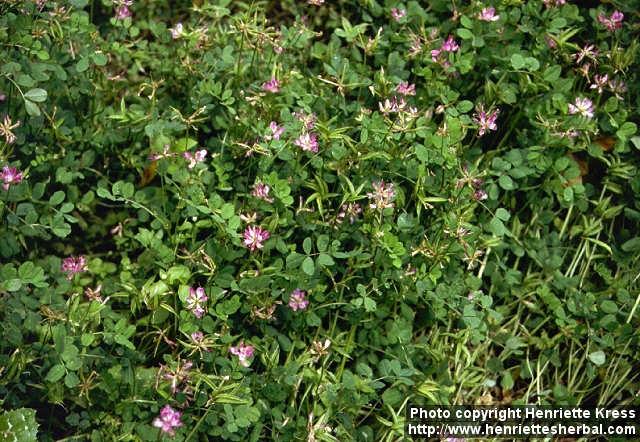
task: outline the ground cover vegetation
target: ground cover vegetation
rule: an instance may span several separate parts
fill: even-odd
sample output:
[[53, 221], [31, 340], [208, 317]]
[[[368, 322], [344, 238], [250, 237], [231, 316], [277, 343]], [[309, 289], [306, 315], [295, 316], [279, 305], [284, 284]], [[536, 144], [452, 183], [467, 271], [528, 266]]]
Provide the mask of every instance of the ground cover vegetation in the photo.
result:
[[508, 404], [603, 405], [638, 404], [640, 299], [640, 138], [637, 134], [639, 1], [506, 0], [460, 1], [310, 0], [306, 1], [154, 0], [1, 1], [0, 7], [0, 419], [2, 440], [129, 441], [173, 440], [402, 441], [405, 404]]

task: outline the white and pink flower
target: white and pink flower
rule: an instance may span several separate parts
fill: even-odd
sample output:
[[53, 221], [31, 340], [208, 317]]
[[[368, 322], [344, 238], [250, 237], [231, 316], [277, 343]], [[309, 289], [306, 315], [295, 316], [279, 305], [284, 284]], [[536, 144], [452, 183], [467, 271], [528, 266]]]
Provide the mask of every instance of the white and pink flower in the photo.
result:
[[264, 242], [270, 237], [270, 233], [267, 230], [263, 229], [259, 226], [248, 226], [244, 232], [244, 244], [250, 251], [254, 251], [258, 249], [262, 249], [264, 246]]

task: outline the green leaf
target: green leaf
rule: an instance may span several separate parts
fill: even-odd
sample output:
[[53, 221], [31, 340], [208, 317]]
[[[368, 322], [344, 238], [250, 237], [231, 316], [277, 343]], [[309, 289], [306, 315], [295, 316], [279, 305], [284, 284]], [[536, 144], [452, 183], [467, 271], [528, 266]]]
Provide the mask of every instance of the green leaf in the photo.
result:
[[495, 216], [505, 222], [509, 220], [511, 215], [510, 214], [508, 211], [503, 208], [498, 208], [496, 211]]
[[39, 109], [38, 105], [31, 101], [27, 100], [24, 101], [25, 105], [25, 108], [28, 115], [35, 117], [36, 117], [41, 115], [40, 107]]
[[91, 57], [94, 63], [98, 66], [105, 66], [107, 63], [108, 59], [106, 55], [101, 52], [97, 52], [93, 54], [92, 53]]
[[18, 290], [22, 287], [22, 282], [20, 279], [15, 278], [11, 279], [10, 279], [3, 282], [2, 285], [4, 289], [10, 292], [14, 292]]
[[313, 259], [311, 257], [307, 257], [303, 260], [302, 264], [302, 268], [303, 272], [310, 276], [314, 274], [315, 270], [315, 267]]
[[507, 175], [503, 175], [499, 178], [498, 182], [500, 186], [501, 187], [505, 190], [512, 190], [515, 188], [512, 178]]
[[122, 335], [116, 334], [114, 337], [114, 341], [118, 344], [119, 344], [131, 350], [135, 350], [135, 346], [126, 337]]
[[603, 300], [601, 304], [601, 308], [603, 312], [610, 314], [614, 314], [618, 312], [618, 307], [616, 303], [610, 300]]
[[370, 312], [376, 311], [377, 307], [377, 303], [373, 299], [369, 297], [365, 297], [364, 299], [364, 303], [365, 311]]
[[64, 201], [65, 197], [65, 192], [61, 191], [56, 191], [49, 199], [49, 203], [54, 206], [59, 204]]
[[510, 60], [511, 64], [514, 69], [519, 70], [523, 69], [525, 65], [525, 59], [521, 55], [516, 53], [512, 55]]
[[2, 436], [2, 441], [7, 442], [37, 442], [37, 431], [39, 425], [35, 418], [36, 412], [32, 409], [22, 408], [17, 410], [7, 411], [0, 415], [0, 436]]
[[221, 214], [222, 218], [226, 220], [229, 219], [234, 216], [235, 212], [235, 208], [233, 204], [229, 203], [225, 203], [221, 208]]
[[319, 252], [326, 252], [330, 241], [328, 236], [326, 235], [320, 235], [317, 240], [316, 244]]
[[468, 112], [473, 109], [474, 105], [472, 101], [466, 100], [464, 100], [459, 102], [456, 106], [457, 110], [462, 113], [464, 113]]
[[49, 382], [54, 383], [60, 380], [64, 376], [66, 371], [63, 365], [61, 364], [55, 364], [49, 371], [45, 378], [45, 381]]
[[89, 68], [89, 59], [85, 57], [84, 57], [80, 59], [76, 65], [76, 68], [77, 72], [81, 73], [85, 71]]
[[333, 261], [332, 257], [325, 253], [321, 253], [318, 257], [317, 260], [317, 264], [323, 266], [331, 266], [335, 264], [334, 259]]
[[181, 265], [173, 266], [167, 270], [166, 274], [162, 275], [161, 273], [161, 278], [164, 279], [166, 278], [170, 284], [175, 284], [176, 282], [180, 282], [186, 284], [191, 276], [191, 272], [187, 266]]
[[603, 365], [605, 363], [606, 359], [605, 353], [600, 350], [589, 354], [588, 357], [589, 360], [596, 365], [599, 366]]
[[635, 237], [631, 239], [622, 244], [621, 249], [626, 252], [636, 252], [640, 251], [640, 237]]
[[508, 232], [508, 230], [500, 219], [496, 217], [495, 217], [490, 221], [489, 225], [489, 229], [494, 235], [498, 236], [502, 236]]
[[40, 103], [46, 101], [47, 97], [47, 92], [43, 89], [39, 88], [35, 88], [26, 92], [24, 95], [25, 98], [33, 102]]
[[474, 37], [473, 33], [469, 30], [465, 28], [460, 28], [456, 31], [458, 35], [459, 36], [465, 40], [471, 39]]
[[627, 139], [636, 133], [637, 127], [635, 123], [631, 122], [626, 122], [617, 130], [616, 134], [619, 138], [623, 139]]
[[68, 388], [73, 388], [77, 386], [80, 382], [79, 378], [78, 377], [75, 372], [71, 371], [66, 374], [64, 382], [65, 384]]
[[306, 237], [303, 242], [303, 249], [306, 254], [310, 254], [312, 249], [312, 241], [310, 237]]

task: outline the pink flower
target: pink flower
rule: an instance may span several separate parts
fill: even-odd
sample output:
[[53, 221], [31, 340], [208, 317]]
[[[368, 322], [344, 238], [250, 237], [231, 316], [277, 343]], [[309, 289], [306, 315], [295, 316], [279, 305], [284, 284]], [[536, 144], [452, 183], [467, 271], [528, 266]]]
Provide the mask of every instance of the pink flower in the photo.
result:
[[[450, 35], [442, 44], [440, 48], [431, 50], [432, 61], [438, 62], [440, 56], [447, 52], [455, 52], [459, 50], [459, 44], [455, 41], [454, 37]], [[444, 61], [442, 64], [446, 67], [450, 65], [448, 61]]]
[[302, 123], [305, 130], [309, 131], [315, 127], [317, 117], [316, 117], [315, 113], [308, 114], [302, 111], [294, 112], [293, 115]]
[[396, 92], [397, 92], [403, 95], [414, 95], [416, 94], [415, 89], [415, 84], [410, 84], [407, 82], [402, 82], [396, 86]]
[[16, 168], [5, 165], [0, 173], [0, 178], [3, 182], [2, 188], [7, 192], [11, 185], [19, 184], [23, 179], [23, 173]]
[[189, 169], [193, 169], [197, 164], [197, 163], [204, 162], [206, 156], [208, 152], [204, 149], [201, 150], [197, 151], [196, 150], [195, 154], [191, 154], [190, 152], [185, 152], [184, 151], [183, 156], [189, 163], [188, 167]]
[[487, 192], [482, 189], [479, 189], [474, 192], [473, 197], [475, 200], [480, 201], [486, 200], [488, 197], [488, 196]]
[[[158, 376], [165, 380], [169, 380], [171, 385], [171, 391], [174, 395], [179, 392], [182, 385], [188, 383], [191, 369], [194, 363], [185, 360], [182, 364], [179, 360], [175, 369], [171, 369], [166, 366], [161, 364]], [[186, 391], [190, 387], [187, 386], [181, 390]]]
[[386, 98], [384, 102], [379, 102], [379, 107], [380, 111], [384, 114], [393, 113], [397, 113], [403, 111], [406, 107], [406, 102], [403, 97], [399, 99], [395, 96], [390, 100]]
[[353, 224], [358, 216], [362, 211], [360, 204], [356, 203], [349, 203], [342, 205], [338, 214], [336, 218], [336, 222], [340, 224], [347, 216], [351, 224]]
[[370, 208], [374, 209], [378, 209], [382, 210], [386, 208], [390, 208], [394, 207], [393, 200], [395, 197], [394, 183], [386, 183], [382, 180], [372, 182], [372, 186], [375, 191], [371, 193], [367, 193], [367, 195], [370, 200]]
[[553, 49], [557, 47], [557, 43], [553, 37], [549, 35], [545, 35], [544, 38], [546, 43], [549, 48]]
[[9, 115], [5, 115], [2, 123], [0, 123], [0, 135], [4, 136], [6, 144], [11, 144], [15, 142], [16, 138], [15, 134], [14, 134], [12, 130], [20, 126], [20, 121], [13, 123], [11, 118]]
[[595, 75], [594, 78], [593, 82], [590, 86], [590, 89], [596, 89], [600, 95], [603, 91], [604, 88], [609, 82], [607, 73], [603, 75]]
[[181, 421], [181, 417], [182, 413], [173, 409], [170, 405], [165, 405], [161, 410], [159, 416], [153, 420], [153, 427], [160, 428], [162, 432], [169, 434], [171, 436], [175, 436], [175, 428], [181, 427], [183, 424]]
[[459, 45], [458, 44], [455, 40], [453, 36], [450, 35], [447, 39], [443, 44], [441, 48], [442, 51], [451, 52], [455, 52], [459, 49]]
[[593, 118], [594, 114], [594, 107], [593, 103], [590, 99], [577, 97], [574, 102], [574, 104], [569, 104], [568, 107], [569, 114], [579, 114], [587, 118]]
[[114, 18], [117, 20], [123, 20], [132, 16], [132, 14], [128, 7], [133, 5], [133, 0], [117, 0], [113, 2], [117, 5]]
[[279, 126], [275, 121], [271, 121], [269, 125], [269, 128], [271, 132], [271, 135], [269, 135], [265, 138], [270, 139], [279, 140], [281, 136], [285, 129], [284, 126]]
[[499, 111], [498, 109], [494, 110], [493, 112], [487, 113], [484, 109], [482, 105], [479, 105], [477, 111], [474, 115], [473, 119], [475, 123], [479, 126], [478, 131], [478, 136], [483, 136], [486, 132], [490, 130], [494, 131], [497, 130], [496, 122]]
[[410, 57], [414, 57], [419, 54], [422, 50], [422, 41], [420, 37], [415, 35], [412, 39], [409, 51], [409, 55]]
[[199, 319], [205, 314], [206, 310], [206, 303], [208, 299], [204, 290], [201, 286], [196, 289], [189, 287], [189, 294], [186, 299], [186, 305], [187, 309], [191, 310], [195, 317]]
[[94, 289], [88, 286], [85, 290], [84, 293], [87, 298], [92, 301], [103, 302], [103, 299], [100, 293], [102, 288], [100, 284]]
[[279, 92], [280, 88], [280, 84], [278, 80], [274, 77], [273, 77], [268, 81], [264, 82], [262, 85], [262, 89], [268, 92], [275, 93]]
[[547, 8], [550, 8], [556, 6], [561, 6], [565, 4], [566, 4], [566, 0], [543, 0], [543, 2]]
[[621, 80], [615, 79], [611, 79], [608, 85], [610, 89], [620, 101], [621, 100], [623, 99], [622, 94], [627, 91], [627, 88], [625, 82]]
[[491, 21], [495, 21], [499, 20], [500, 16], [495, 14], [495, 8], [493, 7], [486, 7], [488, 8], [483, 8], [479, 14], [477, 16], [479, 20], [491, 22]]
[[597, 48], [593, 45], [585, 45], [579, 52], [573, 55], [574, 58], [576, 58], [576, 64], [579, 64], [585, 58], [587, 58], [595, 61], [598, 54]]
[[296, 288], [292, 293], [288, 304], [293, 311], [302, 310], [306, 309], [309, 303], [309, 302], [306, 298], [306, 292]]
[[598, 21], [603, 25], [610, 31], [612, 32], [622, 27], [622, 22], [624, 18], [624, 14], [617, 10], [612, 13], [610, 17], [608, 17], [603, 13], [598, 14]]
[[251, 195], [255, 197], [271, 203], [274, 201], [273, 198], [269, 197], [270, 186], [260, 182], [254, 184], [254, 186]]
[[302, 133], [294, 142], [294, 144], [299, 147], [304, 151], [309, 151], [314, 153], [318, 153], [318, 145], [317, 136], [312, 133]]
[[264, 245], [262, 244], [270, 237], [270, 233], [259, 226], [248, 226], [244, 232], [244, 244], [248, 247], [250, 251], [254, 251], [257, 249], [262, 249]]
[[88, 270], [85, 256], [81, 255], [82, 256], [76, 257], [71, 256], [64, 259], [61, 268], [63, 272], [67, 273], [67, 279], [71, 280], [74, 275]]
[[324, 4], [324, 0], [308, 0], [308, 4], [318, 6], [320, 6]]
[[175, 28], [169, 28], [169, 30], [171, 34], [173, 39], [177, 39], [181, 37], [183, 33], [183, 27], [182, 23], [178, 22], [175, 26]]
[[242, 341], [235, 347], [231, 347], [229, 350], [231, 354], [238, 356], [239, 363], [245, 367], [248, 367], [249, 365], [248, 359], [252, 357], [254, 353], [254, 347], [250, 345], [245, 345]]
[[404, 17], [406, 16], [406, 10], [402, 9], [392, 8], [391, 10], [391, 14], [394, 20], [398, 21]]

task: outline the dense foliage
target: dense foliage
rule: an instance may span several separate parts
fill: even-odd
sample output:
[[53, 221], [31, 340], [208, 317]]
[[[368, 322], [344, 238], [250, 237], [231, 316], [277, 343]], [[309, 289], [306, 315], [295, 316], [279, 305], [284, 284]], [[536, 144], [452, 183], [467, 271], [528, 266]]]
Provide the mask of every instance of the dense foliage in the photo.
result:
[[254, 440], [362, 441], [402, 439], [406, 401], [427, 404], [638, 404], [640, 285], [640, 139], [637, 135], [639, 1], [503, 0], [494, 2], [347, 0], [324, 1], [4, 0], [0, 7], [0, 407], [13, 419], [38, 420], [38, 440]]

